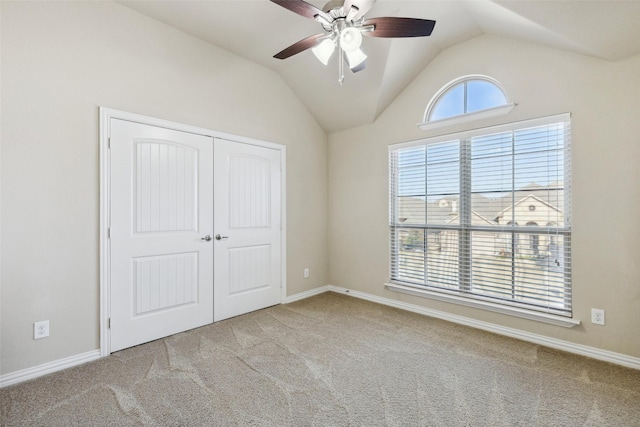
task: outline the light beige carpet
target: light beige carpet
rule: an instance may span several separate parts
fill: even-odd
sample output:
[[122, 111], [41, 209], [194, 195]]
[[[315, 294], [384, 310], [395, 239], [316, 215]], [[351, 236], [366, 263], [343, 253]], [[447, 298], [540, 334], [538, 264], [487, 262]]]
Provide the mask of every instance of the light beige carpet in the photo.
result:
[[252, 313], [113, 354], [108, 358], [0, 390], [2, 425], [85, 426], [97, 425], [244, 426], [381, 426], [640, 426], [640, 371], [623, 368], [333, 293], [327, 293], [309, 299]]

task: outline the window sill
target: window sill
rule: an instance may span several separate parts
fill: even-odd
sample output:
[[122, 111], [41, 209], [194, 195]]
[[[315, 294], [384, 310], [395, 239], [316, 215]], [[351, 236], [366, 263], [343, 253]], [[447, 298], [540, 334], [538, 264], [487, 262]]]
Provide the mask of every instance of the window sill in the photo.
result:
[[461, 123], [507, 114], [517, 105], [513, 103], [497, 107], [479, 111], [473, 113], [469, 113], [444, 119], [419, 123], [418, 127], [423, 130], [428, 130]]
[[485, 301], [471, 299], [467, 298], [401, 284], [395, 283], [385, 283], [385, 287], [390, 290], [406, 294], [457, 304], [499, 313], [564, 327], [569, 328], [579, 325], [580, 321], [576, 319], [518, 308]]

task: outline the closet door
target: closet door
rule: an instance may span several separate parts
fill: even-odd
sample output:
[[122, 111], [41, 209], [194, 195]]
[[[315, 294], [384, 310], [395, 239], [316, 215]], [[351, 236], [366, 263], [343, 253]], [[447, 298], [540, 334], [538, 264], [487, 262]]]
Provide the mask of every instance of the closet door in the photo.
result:
[[111, 168], [110, 289], [110, 350], [116, 351], [213, 322], [213, 140], [209, 137], [116, 119], [112, 119], [110, 147]]
[[215, 245], [214, 270], [215, 279], [214, 300], [214, 317], [217, 321], [281, 303], [282, 270], [281, 213], [281, 168], [280, 151], [272, 149], [215, 138], [214, 147], [214, 191], [215, 197], [214, 220]]

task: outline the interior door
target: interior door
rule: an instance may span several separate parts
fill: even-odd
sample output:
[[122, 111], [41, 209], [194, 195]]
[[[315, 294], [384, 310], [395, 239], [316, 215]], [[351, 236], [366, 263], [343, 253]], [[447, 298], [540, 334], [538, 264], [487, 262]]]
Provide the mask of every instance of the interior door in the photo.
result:
[[110, 145], [111, 149], [110, 276], [110, 351], [116, 351], [213, 322], [213, 178], [213, 139], [208, 137], [120, 120], [112, 119]]
[[215, 279], [214, 317], [217, 321], [281, 303], [281, 168], [280, 151], [221, 139], [214, 139], [214, 191], [215, 195], [214, 218], [215, 247], [214, 270]]

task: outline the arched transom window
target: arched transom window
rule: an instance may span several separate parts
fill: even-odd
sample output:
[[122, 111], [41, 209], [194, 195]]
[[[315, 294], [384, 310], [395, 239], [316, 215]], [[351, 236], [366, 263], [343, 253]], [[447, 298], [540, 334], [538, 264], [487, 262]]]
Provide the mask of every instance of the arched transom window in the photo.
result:
[[473, 120], [508, 113], [516, 105], [509, 101], [508, 97], [497, 81], [487, 76], [473, 75], [459, 78], [447, 84], [434, 95], [428, 105], [424, 117], [424, 122], [419, 126], [425, 129], [447, 125], [469, 120]]

